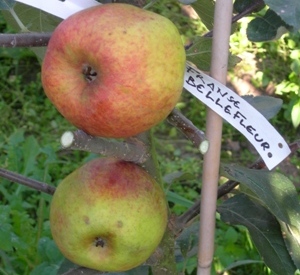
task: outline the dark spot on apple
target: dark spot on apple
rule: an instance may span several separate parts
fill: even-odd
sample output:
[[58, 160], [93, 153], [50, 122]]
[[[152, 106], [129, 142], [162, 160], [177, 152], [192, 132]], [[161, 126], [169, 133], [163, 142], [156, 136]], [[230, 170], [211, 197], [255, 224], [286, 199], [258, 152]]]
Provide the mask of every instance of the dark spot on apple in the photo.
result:
[[97, 73], [90, 65], [88, 65], [84, 64], [82, 69], [82, 73], [87, 81], [90, 82], [94, 81], [96, 79]]
[[88, 216], [83, 216], [83, 221], [84, 219], [85, 224], [89, 225], [90, 224], [90, 220]]
[[119, 220], [117, 222], [117, 226], [118, 228], [122, 228], [123, 226], [123, 222]]
[[98, 247], [99, 246], [104, 247], [105, 245], [105, 241], [101, 238], [100, 237], [96, 237], [95, 240], [95, 246]]
[[123, 34], [126, 34], [128, 32], [125, 30], [123, 30]]

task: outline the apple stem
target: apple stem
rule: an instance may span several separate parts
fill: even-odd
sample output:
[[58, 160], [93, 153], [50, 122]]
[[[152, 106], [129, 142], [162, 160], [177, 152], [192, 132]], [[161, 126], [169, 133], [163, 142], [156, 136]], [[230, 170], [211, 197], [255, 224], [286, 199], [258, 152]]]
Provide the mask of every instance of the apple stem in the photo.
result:
[[200, 130], [187, 118], [176, 108], [174, 108], [168, 117], [167, 120], [169, 123], [181, 131], [196, 147], [200, 152], [201, 154], [205, 154], [208, 150], [209, 146], [209, 142], [206, 137], [204, 132]]
[[117, 158], [122, 160], [127, 161], [133, 162], [139, 164], [145, 163], [149, 157], [149, 152], [148, 147], [141, 141], [133, 137], [122, 142], [104, 138], [96, 137], [89, 135], [81, 130], [77, 130], [72, 132], [70, 131], [65, 132], [62, 136], [61, 139], [62, 150], [70, 149], [73, 150], [78, 150], [90, 152], [103, 155]]

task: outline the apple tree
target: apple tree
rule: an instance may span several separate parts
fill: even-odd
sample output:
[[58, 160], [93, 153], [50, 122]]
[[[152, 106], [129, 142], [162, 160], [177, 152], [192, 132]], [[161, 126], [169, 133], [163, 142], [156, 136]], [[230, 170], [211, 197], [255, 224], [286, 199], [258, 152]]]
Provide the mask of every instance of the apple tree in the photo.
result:
[[[5, 163], [1, 164], [0, 175], [7, 182], [18, 183], [53, 197], [50, 222], [55, 243], [37, 237], [38, 246], [49, 262], [25, 269], [28, 274], [197, 274], [222, 274], [213, 268], [216, 233], [216, 219], [235, 228], [246, 228], [265, 265], [275, 274], [296, 274], [300, 268], [300, 206], [296, 188], [288, 177], [273, 169], [276, 165], [261, 157], [247, 167], [236, 164], [221, 164], [222, 127], [230, 114], [233, 127], [244, 130], [263, 151], [267, 151], [269, 159], [275, 158], [284, 143], [277, 144], [279, 149], [270, 150], [276, 130], [263, 139], [264, 131], [249, 123], [255, 111], [244, 113], [238, 106], [252, 106], [266, 121], [276, 116], [282, 106], [282, 99], [268, 96], [229, 96], [225, 86], [228, 67], [233, 68], [241, 59], [230, 52], [229, 37], [240, 18], [252, 18], [247, 25], [247, 38], [254, 43], [279, 39], [285, 33], [297, 33], [300, 28], [300, 3], [296, 0], [254, 0], [217, 1], [205, 0], [180, 0], [177, 4], [178, 12], [201, 18], [201, 33], [185, 38], [183, 44], [178, 31], [170, 20], [165, 19], [160, 1], [89, 1], [53, 0], [49, 6], [28, 1], [0, 0], [0, 6], [5, 20], [15, 33], [1, 33], [0, 44], [3, 48], [27, 47], [33, 51], [42, 66], [41, 77], [44, 91], [61, 114], [76, 128], [66, 129], [61, 137], [59, 150], [53, 154], [46, 146], [42, 151], [47, 157], [45, 168], [65, 152], [88, 152], [83, 160], [80, 155], [73, 164], [76, 170], [64, 179], [38, 180], [27, 176], [38, 154], [33, 150], [38, 147], [33, 138], [25, 140], [23, 134], [14, 136], [16, 145], [27, 149], [22, 159], [26, 164], [23, 175], [5, 168]], [[198, 179], [201, 197], [191, 203], [182, 196], [167, 189], [173, 181], [188, 177], [184, 172], [162, 175], [157, 153], [157, 145], [155, 127], [163, 120], [182, 134], [196, 149], [202, 171], [202, 178]], [[180, 93], [192, 93], [192, 89], [203, 95], [218, 109], [208, 108], [201, 119], [206, 121], [205, 130], [199, 129], [180, 109]], [[17, 252], [9, 222], [10, 212], [3, 204], [0, 229], [0, 262], [4, 267], [9, 266], [7, 254]], [[78, 216], [84, 215], [85, 226], [93, 230], [90, 252], [96, 255], [96, 265], [90, 263], [90, 254], [84, 249], [86, 240], [77, 242], [86, 232]], [[254, 260], [233, 262], [223, 268], [222, 273], [240, 265], [259, 262]], [[299, 139], [288, 143], [289, 155], [297, 154], [300, 146]], [[89, 6], [108, 10], [107, 14], [84, 14]], [[183, 213], [178, 214], [170, 207], [175, 203], [188, 205]], [[293, 121], [298, 121], [300, 116], [297, 100], [293, 108]], [[0, 187], [5, 203], [9, 205], [9, 192]], [[100, 178], [103, 190], [98, 194], [94, 186]], [[4, 269], [3, 274], [15, 274], [12, 266], [9, 272]], [[213, 79], [208, 81], [203, 71], [209, 73]], [[256, 120], [257, 125], [271, 125]], [[71, 7], [83, 11], [75, 14]], [[105, 257], [98, 259], [99, 249]], [[101, 226], [101, 237], [96, 234]], [[90, 169], [98, 160], [100, 164]], [[212, 92], [219, 97], [212, 98]], [[221, 108], [223, 113], [216, 113]]]

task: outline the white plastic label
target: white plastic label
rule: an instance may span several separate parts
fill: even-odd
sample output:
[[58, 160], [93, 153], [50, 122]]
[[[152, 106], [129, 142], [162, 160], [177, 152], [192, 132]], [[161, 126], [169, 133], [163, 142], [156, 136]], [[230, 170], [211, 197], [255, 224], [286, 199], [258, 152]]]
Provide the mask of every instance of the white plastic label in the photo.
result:
[[16, 1], [36, 8], [44, 11], [51, 14], [63, 19], [65, 19], [71, 15], [81, 10], [94, 6], [99, 5], [100, 3], [94, 0], [18, 0]]
[[195, 68], [187, 63], [184, 83], [184, 88], [223, 118], [244, 135], [252, 144], [256, 149], [264, 161], [266, 165], [270, 170], [276, 166], [286, 158], [291, 152], [289, 147], [283, 138], [268, 121], [265, 117], [246, 101], [224, 85]]

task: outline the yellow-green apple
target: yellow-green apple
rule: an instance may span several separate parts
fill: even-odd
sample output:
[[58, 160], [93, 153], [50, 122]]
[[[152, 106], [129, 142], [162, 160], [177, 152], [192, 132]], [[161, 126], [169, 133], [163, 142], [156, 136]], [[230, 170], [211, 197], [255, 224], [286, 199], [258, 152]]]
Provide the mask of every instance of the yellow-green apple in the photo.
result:
[[160, 15], [131, 5], [118, 3], [101, 5], [83, 10], [72, 15], [58, 25], [50, 39], [42, 67], [42, 82], [46, 94], [62, 115], [75, 126], [94, 136], [111, 137], [119, 138], [132, 136], [145, 131], [165, 119], [177, 102], [182, 92], [185, 63], [185, 52], [181, 37], [175, 25], [168, 19]]
[[111, 158], [98, 158], [87, 163], [76, 170], [59, 183], [53, 197], [50, 209], [50, 221], [53, 238], [59, 248], [66, 258], [78, 265], [101, 271], [125, 271], [140, 265], [152, 254], [159, 244], [165, 232], [167, 221], [167, 205], [164, 193], [159, 184], [141, 167], [133, 163], [118, 160]]

